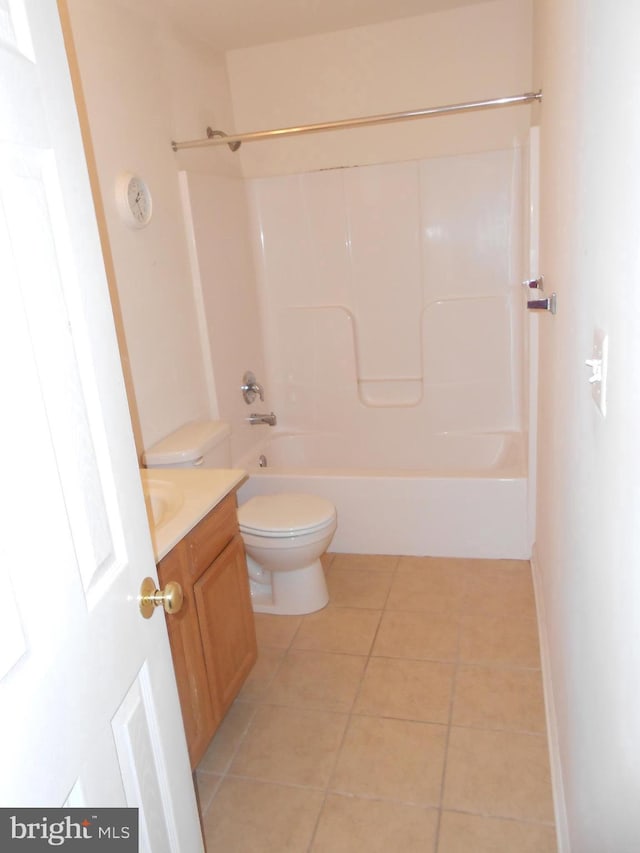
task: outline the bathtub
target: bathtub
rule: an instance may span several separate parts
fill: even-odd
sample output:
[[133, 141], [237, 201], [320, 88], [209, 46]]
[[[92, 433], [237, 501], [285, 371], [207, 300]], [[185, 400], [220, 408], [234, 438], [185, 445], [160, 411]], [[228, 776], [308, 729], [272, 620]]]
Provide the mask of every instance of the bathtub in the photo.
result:
[[[374, 448], [365, 439], [349, 441], [342, 436], [323, 433], [274, 433], [252, 455], [236, 463], [249, 471], [249, 479], [237, 493], [240, 504], [254, 496], [279, 492], [308, 492], [326, 497], [334, 503], [338, 512], [338, 529], [328, 550], [341, 553], [426, 555], [437, 557], [468, 557], [524, 560], [532, 554], [527, 535], [527, 480], [522, 436], [513, 432], [470, 435], [439, 435], [430, 437], [418, 457], [407, 458], [403, 446]], [[267, 467], [258, 467], [261, 454], [266, 458]]]
[[[527, 483], [523, 436], [513, 433], [431, 435], [417, 454], [401, 444], [378, 446], [371, 439], [324, 433], [298, 433], [274, 432], [248, 456], [234, 463], [249, 471], [249, 479], [238, 492], [240, 504], [254, 495], [300, 491], [325, 496], [337, 506], [338, 527], [329, 551], [346, 553], [419, 555], [498, 559], [528, 559], [531, 551], [527, 535]], [[261, 454], [267, 459], [266, 467], [258, 466]]]

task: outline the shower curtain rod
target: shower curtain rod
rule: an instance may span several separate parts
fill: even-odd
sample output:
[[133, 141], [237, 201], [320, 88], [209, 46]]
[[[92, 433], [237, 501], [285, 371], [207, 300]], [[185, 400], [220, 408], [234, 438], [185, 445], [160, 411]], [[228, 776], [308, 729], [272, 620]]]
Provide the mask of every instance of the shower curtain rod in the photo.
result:
[[227, 134], [222, 131], [207, 128], [207, 138], [180, 142], [172, 141], [171, 145], [174, 152], [184, 149], [206, 147], [226, 144], [235, 152], [242, 143], [319, 132], [367, 126], [432, 117], [440, 115], [525, 104], [542, 100], [542, 90], [519, 95], [488, 100], [468, 102], [416, 110], [339, 120], [337, 121], [236, 134]]

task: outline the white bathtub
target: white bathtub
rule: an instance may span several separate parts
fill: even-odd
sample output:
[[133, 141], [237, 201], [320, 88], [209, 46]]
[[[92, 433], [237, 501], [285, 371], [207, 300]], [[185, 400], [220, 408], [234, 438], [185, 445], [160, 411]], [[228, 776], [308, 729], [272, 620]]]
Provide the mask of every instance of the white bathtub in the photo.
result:
[[[374, 447], [364, 439], [317, 433], [272, 433], [268, 441], [257, 447], [254, 454], [235, 463], [249, 470], [249, 480], [239, 490], [240, 504], [254, 495], [300, 491], [327, 497], [337, 506], [338, 528], [329, 550], [333, 552], [515, 559], [529, 559], [531, 549], [527, 540], [527, 482], [522, 438], [519, 434], [443, 435], [431, 436], [417, 459], [414, 452], [409, 457], [402, 445]], [[259, 455], [266, 455], [267, 467], [259, 468]]]

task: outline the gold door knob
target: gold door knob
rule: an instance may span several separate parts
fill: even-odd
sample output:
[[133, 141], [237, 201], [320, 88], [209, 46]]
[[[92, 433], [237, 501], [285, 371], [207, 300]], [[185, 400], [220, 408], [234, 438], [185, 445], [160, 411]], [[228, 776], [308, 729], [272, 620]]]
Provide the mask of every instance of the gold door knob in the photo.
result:
[[143, 580], [141, 585], [139, 598], [139, 605], [142, 616], [147, 619], [151, 617], [156, 607], [162, 605], [168, 615], [179, 612], [183, 603], [183, 592], [179, 582], [170, 582], [166, 584], [164, 590], [157, 589], [155, 581], [152, 578], [148, 577]]

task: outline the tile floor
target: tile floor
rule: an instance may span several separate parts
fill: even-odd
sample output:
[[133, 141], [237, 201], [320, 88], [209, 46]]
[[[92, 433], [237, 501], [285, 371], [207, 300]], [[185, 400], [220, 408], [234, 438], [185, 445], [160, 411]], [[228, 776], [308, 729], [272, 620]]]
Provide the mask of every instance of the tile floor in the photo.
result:
[[535, 610], [529, 564], [524, 562], [351, 555], [335, 554], [324, 558], [331, 600], [325, 610], [302, 617], [256, 616], [259, 660], [199, 766], [196, 775], [208, 853], [442, 853], [550, 853], [556, 849]]

